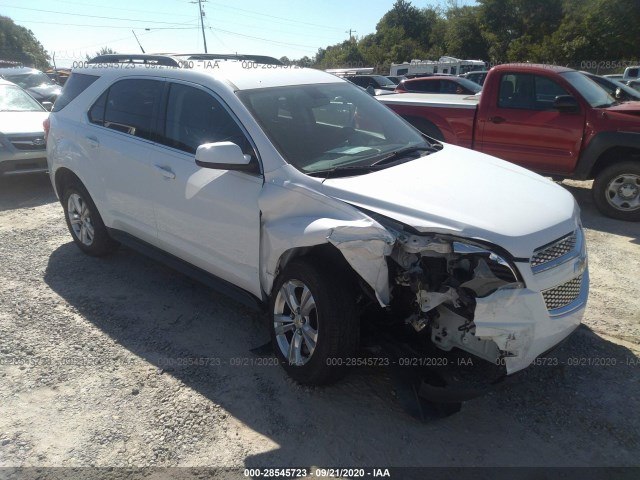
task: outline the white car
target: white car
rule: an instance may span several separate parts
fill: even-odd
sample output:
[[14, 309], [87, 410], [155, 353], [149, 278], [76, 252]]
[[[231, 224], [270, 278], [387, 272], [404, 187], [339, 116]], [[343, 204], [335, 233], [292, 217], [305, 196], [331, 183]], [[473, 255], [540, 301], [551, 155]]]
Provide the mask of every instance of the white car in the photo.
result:
[[357, 86], [326, 72], [244, 60], [133, 55], [108, 57], [114, 64], [95, 64], [73, 72], [50, 116], [47, 149], [51, 180], [63, 206], [69, 230], [78, 248], [91, 255], [109, 254], [122, 242], [135, 247], [199, 279], [269, 310], [273, 350], [290, 376], [304, 384], [322, 384], [338, 379], [358, 350], [360, 322], [371, 321], [366, 313], [378, 309], [392, 328], [411, 330], [418, 340], [440, 352], [458, 349], [503, 368], [505, 374], [517, 372], [563, 340], [581, 323], [589, 285], [585, 242], [576, 201], [566, 190], [539, 175], [494, 157], [430, 140]]
[[0, 177], [5, 176], [29, 173], [43, 173], [47, 171], [46, 150], [43, 122], [48, 116], [48, 111], [20, 87], [6, 80], [0, 80]]

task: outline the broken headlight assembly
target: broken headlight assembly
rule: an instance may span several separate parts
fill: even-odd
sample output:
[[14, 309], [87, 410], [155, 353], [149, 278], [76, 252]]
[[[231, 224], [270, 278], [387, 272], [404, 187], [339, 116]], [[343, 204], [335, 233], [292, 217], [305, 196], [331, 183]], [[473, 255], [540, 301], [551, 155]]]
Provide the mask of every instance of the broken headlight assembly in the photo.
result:
[[444, 235], [410, 235], [400, 234], [389, 258], [390, 283], [392, 290], [391, 309], [418, 332], [424, 332], [435, 346], [447, 352], [455, 346], [493, 363], [498, 361], [504, 354], [492, 340], [476, 337], [474, 319], [477, 299], [488, 297], [499, 290], [524, 288], [523, 283], [515, 266], [506, 259], [507, 255], [496, 252], [497, 248], [488, 247], [468, 240]]

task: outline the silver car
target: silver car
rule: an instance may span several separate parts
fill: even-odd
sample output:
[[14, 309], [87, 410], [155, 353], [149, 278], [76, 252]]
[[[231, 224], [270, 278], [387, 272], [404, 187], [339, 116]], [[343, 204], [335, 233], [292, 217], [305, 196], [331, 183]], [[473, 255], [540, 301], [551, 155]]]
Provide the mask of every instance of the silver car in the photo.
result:
[[17, 85], [4, 80], [0, 80], [0, 176], [28, 173], [47, 172], [45, 135], [43, 123], [49, 114], [42, 105]]

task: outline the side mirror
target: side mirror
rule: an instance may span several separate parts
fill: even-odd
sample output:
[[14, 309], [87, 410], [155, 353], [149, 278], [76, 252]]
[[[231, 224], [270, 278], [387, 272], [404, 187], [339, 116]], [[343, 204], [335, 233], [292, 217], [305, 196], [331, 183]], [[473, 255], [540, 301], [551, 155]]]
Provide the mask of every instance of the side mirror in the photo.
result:
[[48, 111], [51, 111], [53, 107], [53, 103], [48, 101], [45, 101], [41, 103], [44, 108]]
[[558, 95], [555, 99], [552, 105], [553, 108], [560, 111], [574, 112], [579, 110], [579, 105], [575, 97], [568, 95]]
[[199, 146], [196, 151], [195, 158], [196, 163], [199, 167], [224, 170], [232, 170], [253, 173], [257, 172], [256, 164], [251, 162], [252, 157], [249, 155], [244, 155], [239, 146], [231, 142], [217, 142], [204, 144]]

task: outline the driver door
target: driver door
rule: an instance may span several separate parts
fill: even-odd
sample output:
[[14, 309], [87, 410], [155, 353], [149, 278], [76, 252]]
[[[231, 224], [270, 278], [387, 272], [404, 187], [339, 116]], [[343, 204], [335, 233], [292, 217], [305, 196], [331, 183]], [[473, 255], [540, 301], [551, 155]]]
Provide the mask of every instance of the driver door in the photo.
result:
[[235, 142], [257, 162], [257, 156], [245, 133], [220, 100], [209, 91], [195, 85], [175, 82], [169, 82], [166, 109], [161, 118], [160, 128], [163, 133], [156, 158], [152, 160], [155, 175], [153, 181], [155, 205], [159, 240], [164, 250], [202, 269], [234, 284], [260, 297], [259, 264], [260, 216], [258, 200], [263, 184], [262, 176], [239, 172], [198, 167], [195, 163], [195, 151], [200, 144], [224, 141]]

